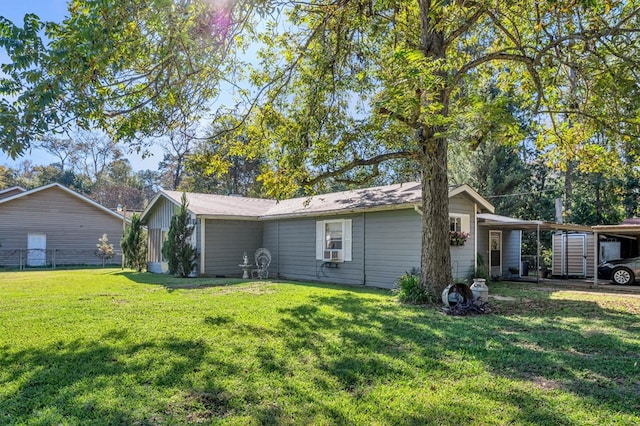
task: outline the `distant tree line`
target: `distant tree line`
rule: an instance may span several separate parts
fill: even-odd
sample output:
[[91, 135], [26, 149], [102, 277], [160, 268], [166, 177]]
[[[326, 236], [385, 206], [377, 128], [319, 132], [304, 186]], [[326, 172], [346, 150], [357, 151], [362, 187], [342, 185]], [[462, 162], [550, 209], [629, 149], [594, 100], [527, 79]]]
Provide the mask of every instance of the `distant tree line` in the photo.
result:
[[[142, 210], [159, 189], [228, 195], [233, 194], [255, 197], [265, 196], [258, 178], [262, 160], [229, 153], [225, 156], [229, 164], [217, 170], [212, 159], [223, 145], [208, 137], [197, 138], [184, 132], [159, 140], [164, 148], [164, 156], [157, 169], [134, 171], [120, 146], [101, 136], [83, 134], [76, 141], [56, 139], [46, 140], [41, 146], [59, 160], [48, 165], [36, 165], [25, 159], [16, 168], [0, 165], [0, 190], [13, 186], [29, 189], [57, 182], [85, 195], [108, 208], [114, 208], [119, 204], [126, 206], [129, 211]], [[449, 179], [452, 184], [468, 184], [489, 200], [496, 208], [497, 213], [522, 219], [555, 221], [555, 199], [561, 198], [565, 207], [563, 218], [565, 222], [588, 225], [620, 223], [624, 218], [640, 216], [640, 172], [633, 166], [636, 160], [633, 152], [626, 153], [629, 165], [625, 170], [615, 170], [610, 173], [574, 171], [571, 176], [572, 194], [566, 194], [566, 173], [554, 166], [531, 140], [526, 139], [517, 144], [506, 144], [500, 141], [484, 141], [471, 149], [465, 141], [450, 147]], [[402, 160], [391, 162], [380, 169], [378, 176], [368, 182], [370, 186], [418, 180], [420, 175], [410, 163]], [[325, 192], [353, 189], [353, 185], [330, 179], [325, 185]], [[248, 143], [240, 138], [237, 143]]]

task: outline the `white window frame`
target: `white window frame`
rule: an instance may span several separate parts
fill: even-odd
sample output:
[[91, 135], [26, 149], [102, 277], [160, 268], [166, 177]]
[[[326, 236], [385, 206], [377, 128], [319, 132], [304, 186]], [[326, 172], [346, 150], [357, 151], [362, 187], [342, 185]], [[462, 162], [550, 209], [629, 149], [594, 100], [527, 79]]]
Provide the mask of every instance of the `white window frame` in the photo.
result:
[[[338, 263], [352, 261], [352, 219], [331, 219], [333, 220], [316, 221], [316, 260], [320, 260], [326, 262]], [[330, 224], [340, 224], [342, 228], [342, 249], [331, 249], [326, 247], [326, 227]]]
[[451, 226], [451, 219], [455, 219], [456, 221], [460, 220], [460, 227], [459, 231], [462, 232], [466, 233], [470, 233], [470, 215], [466, 214], [455, 213], [449, 213], [450, 223]]

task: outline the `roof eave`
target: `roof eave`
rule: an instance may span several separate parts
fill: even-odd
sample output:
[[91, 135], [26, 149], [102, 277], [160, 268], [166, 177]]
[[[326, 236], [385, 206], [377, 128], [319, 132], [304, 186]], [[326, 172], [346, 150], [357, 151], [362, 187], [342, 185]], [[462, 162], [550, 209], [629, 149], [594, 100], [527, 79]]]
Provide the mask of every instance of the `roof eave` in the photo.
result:
[[479, 226], [494, 228], [497, 230], [501, 229], [512, 230], [536, 230], [538, 229], [546, 231], [564, 231], [588, 233], [593, 232], [591, 227], [583, 225], [557, 223], [531, 220], [533, 221], [524, 221], [520, 220], [508, 221], [494, 221], [489, 220], [480, 222], [477, 222]]
[[294, 213], [272, 214], [261, 216], [258, 218], [263, 221], [274, 220], [291, 219], [307, 217], [332, 216], [355, 214], [370, 212], [389, 211], [410, 209], [414, 209], [415, 202], [406, 202], [408, 203], [386, 205], [369, 207], [361, 207], [349, 209], [335, 209], [324, 211], [300, 212]]
[[221, 215], [199, 214], [195, 214], [196, 218], [200, 219], [213, 220], [227, 220], [250, 221], [257, 221], [262, 220], [260, 216], [233, 215]]
[[594, 232], [623, 232], [625, 231], [630, 232], [634, 232], [640, 233], [640, 225], [599, 225], [591, 227]]

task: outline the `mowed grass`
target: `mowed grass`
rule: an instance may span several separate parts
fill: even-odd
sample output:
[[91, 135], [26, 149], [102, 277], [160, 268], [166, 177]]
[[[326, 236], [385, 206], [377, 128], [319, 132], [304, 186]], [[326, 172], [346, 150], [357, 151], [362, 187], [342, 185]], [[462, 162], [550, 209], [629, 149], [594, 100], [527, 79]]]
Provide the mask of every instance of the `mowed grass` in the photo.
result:
[[505, 424], [584, 425], [640, 424], [640, 298], [623, 294], [611, 295], [553, 289], [538, 289], [533, 285], [501, 284], [490, 287], [491, 294], [511, 296], [514, 300], [492, 301], [494, 314], [471, 317], [449, 317], [432, 308], [400, 305], [389, 292], [319, 284], [211, 279], [175, 279], [170, 277], [108, 269], [66, 271], [0, 272], [0, 424], [149, 424], [374, 424], [501, 425]]

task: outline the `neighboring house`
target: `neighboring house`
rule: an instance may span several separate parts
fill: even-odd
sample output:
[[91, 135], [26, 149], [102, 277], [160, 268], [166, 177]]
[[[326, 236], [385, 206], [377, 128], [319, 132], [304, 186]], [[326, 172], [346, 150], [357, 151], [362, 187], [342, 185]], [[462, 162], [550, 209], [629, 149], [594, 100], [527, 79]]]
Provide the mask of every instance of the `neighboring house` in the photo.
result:
[[[414, 182], [278, 201], [240, 197], [187, 193], [188, 206], [195, 228], [193, 243], [199, 253], [197, 269], [200, 275], [215, 276], [241, 276], [240, 265], [245, 251], [251, 260], [256, 249], [263, 246], [271, 251], [272, 259], [269, 275], [287, 279], [318, 281], [388, 288], [395, 287], [398, 276], [420, 266], [421, 246], [421, 184]], [[477, 214], [481, 212], [493, 213], [494, 207], [467, 185], [449, 187], [450, 229], [469, 233], [469, 238], [463, 246], [450, 246], [454, 279], [464, 279], [471, 276], [476, 266], [478, 230]], [[182, 192], [160, 191], [142, 214], [142, 221], [147, 225], [149, 234], [149, 258], [148, 267], [151, 272], [166, 272], [167, 266], [160, 250], [168, 232], [171, 218], [179, 207]]]
[[[11, 192], [7, 197], [0, 196], [0, 266], [7, 267], [42, 266], [97, 264], [103, 263], [96, 255], [98, 240], [105, 232], [116, 253], [120, 251], [120, 243], [123, 227], [123, 220], [122, 216], [75, 192], [59, 184], [55, 183], [27, 191], [13, 188], [3, 191], [4, 194]], [[120, 255], [110, 261], [120, 264]]]

